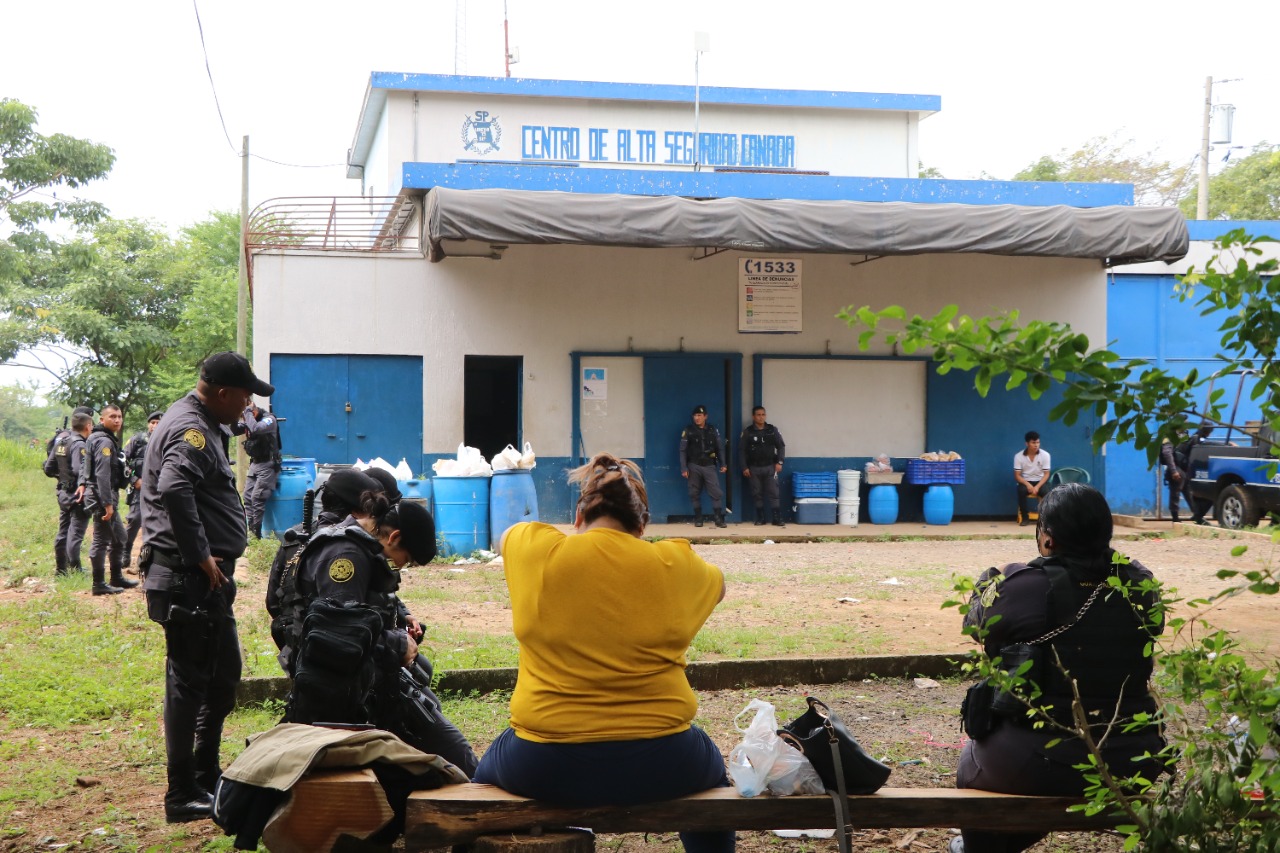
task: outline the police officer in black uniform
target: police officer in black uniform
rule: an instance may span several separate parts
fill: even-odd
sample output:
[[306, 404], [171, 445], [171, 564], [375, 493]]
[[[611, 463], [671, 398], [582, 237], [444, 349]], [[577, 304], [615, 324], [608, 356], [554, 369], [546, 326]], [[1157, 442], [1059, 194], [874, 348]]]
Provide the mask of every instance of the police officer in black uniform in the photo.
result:
[[124, 447], [124, 473], [127, 484], [126, 499], [129, 511], [126, 527], [126, 540], [123, 556], [123, 566], [127, 568], [131, 565], [134, 544], [141, 526], [141, 513], [139, 508], [141, 476], [143, 471], [146, 448], [150, 436], [163, 414], [163, 411], [154, 411], [148, 415], [147, 427], [145, 431], [139, 431], [129, 438]]
[[[137, 586], [137, 582], [124, 578], [122, 572], [126, 532], [119, 513], [119, 489], [125, 486], [124, 466], [118, 436], [123, 423], [122, 410], [116, 405], [107, 405], [101, 412], [99, 424], [93, 428], [86, 440], [80, 482], [84, 486], [83, 501], [93, 518], [93, 533], [89, 553], [92, 570], [92, 594], [96, 596], [117, 594]], [[110, 583], [106, 583], [106, 567], [110, 565]]]
[[744, 477], [748, 478], [755, 507], [755, 525], [766, 524], [764, 504], [766, 497], [772, 514], [772, 523], [777, 526], [784, 526], [781, 513], [778, 480], [785, 458], [785, 443], [777, 427], [766, 422], [766, 409], [762, 406], [756, 406], [751, 414], [753, 422], [742, 431], [739, 443], [739, 464]]
[[241, 669], [241, 654], [232, 607], [235, 595], [234, 567], [247, 545], [244, 511], [226, 452], [232, 435], [227, 427], [236, 423], [252, 394], [269, 398], [275, 388], [255, 376], [246, 358], [236, 353], [222, 351], [203, 360], [197, 389], [168, 408], [148, 443], [141, 488], [141, 503], [144, 545], [139, 560], [149, 617], [164, 626], [167, 658], [164, 715], [167, 762], [166, 821], [178, 822], [209, 818], [213, 806], [211, 792], [221, 773], [219, 757], [223, 723], [233, 706]]
[[295, 623], [300, 624], [307, 606], [298, 588], [297, 578], [301, 552], [315, 531], [336, 525], [343, 526], [357, 523], [363, 515], [360, 509], [360, 496], [366, 492], [380, 490], [379, 482], [362, 472], [351, 469], [342, 469], [335, 472], [322, 483], [315, 496], [320, 502], [321, 509], [313, 524], [307, 519], [285, 531], [270, 570], [266, 593], [266, 608], [272, 619], [270, 632], [280, 651], [277, 659], [285, 673], [291, 672]]
[[82, 491], [79, 486], [79, 473], [83, 464], [85, 441], [93, 426], [91, 408], [78, 406], [71, 417], [69, 429], [61, 430], [53, 439], [45, 465], [46, 475], [52, 470], [57, 482], [57, 500], [59, 507], [59, 525], [55, 543], [55, 571], [57, 576], [67, 576], [70, 571], [83, 572], [81, 563], [82, 541], [88, 525], [89, 517], [82, 504]]
[[[318, 695], [300, 695], [313, 684], [319, 692], [336, 687], [332, 678], [308, 679], [301, 672], [307, 657], [304, 620], [296, 621], [291, 645], [300, 650], [294, 661], [294, 692], [285, 721], [361, 723], [370, 722], [393, 733], [417, 749], [443, 757], [471, 777], [479, 763], [469, 743], [453, 723], [443, 716], [438, 698], [429, 689], [431, 666], [417, 651], [423, 628], [417, 623], [405, 624], [403, 607], [396, 594], [399, 584], [399, 568], [411, 563], [426, 565], [436, 556], [435, 524], [427, 508], [404, 500], [392, 506], [382, 492], [366, 491], [360, 498], [362, 517], [354, 524], [341, 524], [318, 530], [303, 549], [298, 575], [298, 587], [306, 608], [321, 599], [372, 606], [380, 615], [382, 629], [371, 651], [374, 674], [372, 689], [361, 719], [297, 718], [296, 708], [331, 708], [339, 704]], [[420, 673], [420, 677], [405, 690], [404, 670]], [[336, 688], [345, 695], [345, 687]]]
[[241, 420], [233, 431], [238, 435], [245, 435], [244, 447], [250, 460], [244, 491], [244, 500], [248, 530], [257, 538], [261, 538], [261, 528], [266, 502], [276, 488], [282, 458], [278, 418], [269, 412], [265, 412], [255, 403], [245, 408]]
[[707, 411], [705, 406], [699, 405], [692, 409], [692, 423], [686, 426], [682, 432], [679, 453], [682, 476], [688, 480], [688, 490], [694, 515], [694, 527], [702, 527], [701, 494], [705, 490], [711, 500], [716, 526], [722, 528], [726, 527], [719, 476], [728, 470], [725, 463], [723, 441], [716, 427], [707, 423]]
[[[1001, 657], [1006, 666], [1020, 666], [1020, 659], [1033, 661], [1025, 676], [1044, 692], [1032, 705], [1045, 710], [1028, 717], [1027, 706], [1014, 699], [989, 703], [990, 731], [970, 731], [957, 772], [957, 787], [1032, 795], [1079, 796], [1085, 788], [1079, 765], [1087, 763], [1083, 740], [1053, 726], [1053, 722], [1073, 728], [1073, 684], [1081, 697], [1087, 719], [1097, 721], [1092, 735], [1102, 746], [1102, 757], [1114, 774], [1123, 778], [1139, 772], [1151, 780], [1166, 768], [1149, 758], [1165, 745], [1157, 723], [1126, 730], [1137, 714], [1156, 715], [1157, 707], [1149, 688], [1153, 659], [1143, 651], [1164, 628], [1158, 617], [1156, 592], [1139, 588], [1153, 573], [1135, 561], [1113, 563], [1111, 511], [1103, 495], [1088, 485], [1070, 483], [1057, 486], [1041, 499], [1036, 535], [1039, 558], [987, 570], [979, 578], [963, 624], [986, 631], [980, 639], [989, 657]], [[998, 833], [966, 828], [950, 849], [964, 853], [1017, 853], [1036, 843], [1044, 835]], [[1114, 578], [1129, 590], [1125, 595], [1109, 585]]]

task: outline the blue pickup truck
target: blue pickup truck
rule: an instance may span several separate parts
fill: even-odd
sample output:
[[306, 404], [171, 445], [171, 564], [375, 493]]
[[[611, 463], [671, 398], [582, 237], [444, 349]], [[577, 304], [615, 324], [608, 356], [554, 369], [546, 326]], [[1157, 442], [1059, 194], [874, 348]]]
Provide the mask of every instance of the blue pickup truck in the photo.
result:
[[1255, 428], [1252, 443], [1244, 446], [1216, 444], [1208, 442], [1192, 447], [1190, 455], [1190, 489], [1194, 509], [1199, 513], [1212, 507], [1220, 526], [1233, 529], [1256, 526], [1265, 513], [1280, 513], [1280, 471], [1273, 468], [1278, 460], [1271, 455], [1272, 443], [1277, 440], [1276, 434], [1268, 427]]

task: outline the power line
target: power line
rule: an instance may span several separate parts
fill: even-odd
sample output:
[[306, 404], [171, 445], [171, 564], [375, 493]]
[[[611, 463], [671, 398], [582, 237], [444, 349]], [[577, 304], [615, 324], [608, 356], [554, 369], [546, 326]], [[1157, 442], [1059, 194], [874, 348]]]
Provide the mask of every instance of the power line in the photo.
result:
[[343, 163], [313, 164], [301, 164], [284, 162], [266, 157], [251, 152], [249, 156], [277, 165], [296, 168], [328, 168], [345, 166], [349, 164]]
[[[207, 48], [198, 6], [198, 0], [192, 0], [207, 74], [221, 126], [229, 146], [237, 158], [243, 155], [233, 144], [225, 123], [210, 66]], [[250, 156], [276, 165], [295, 168], [328, 168], [346, 166], [346, 163], [312, 164], [302, 164], [285, 162], [251, 153]]]
[[192, 0], [207, 73], [221, 126], [230, 149], [239, 156], [227, 130], [217, 94], [209, 62], [208, 53], [199, 12], [197, 0]]

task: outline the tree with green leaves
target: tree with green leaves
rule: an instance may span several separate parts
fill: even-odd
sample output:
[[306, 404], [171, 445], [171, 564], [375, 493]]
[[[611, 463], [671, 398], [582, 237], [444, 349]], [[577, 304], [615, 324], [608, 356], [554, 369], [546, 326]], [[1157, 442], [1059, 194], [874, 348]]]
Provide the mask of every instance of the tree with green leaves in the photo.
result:
[[106, 145], [61, 134], [45, 136], [36, 132], [37, 114], [35, 109], [16, 100], [0, 98], [0, 227], [0, 232], [11, 230], [9, 236], [0, 236], [0, 285], [21, 278], [31, 257], [50, 250], [52, 242], [39, 228], [58, 219], [89, 225], [105, 216], [105, 207], [95, 202], [59, 197], [52, 193], [60, 188], [75, 190], [106, 175], [114, 164], [114, 152]]
[[[1087, 813], [1121, 813], [1126, 849], [1204, 853], [1280, 850], [1280, 686], [1274, 677], [1278, 662], [1258, 663], [1229, 631], [1211, 627], [1203, 615], [1220, 601], [1242, 594], [1276, 595], [1280, 580], [1269, 564], [1264, 568], [1218, 572], [1228, 586], [1208, 599], [1180, 601], [1175, 590], [1156, 590], [1167, 606], [1186, 608], [1164, 612], [1165, 632], [1147, 647], [1155, 659], [1160, 715], [1169, 743], [1159, 757], [1179, 772], [1155, 779], [1112, 777], [1093, 739], [1077, 692], [1074, 727], [1066, 726], [1061, 736], [1080, 738], [1090, 749], [1090, 761], [1082, 767]], [[1107, 419], [1092, 437], [1096, 449], [1110, 440], [1131, 442], [1154, 462], [1162, 441], [1187, 421], [1223, 423], [1224, 394], [1219, 388], [1200, 405], [1196, 402], [1210, 377], [1195, 371], [1179, 377], [1143, 359], [1124, 359], [1060, 323], [1021, 320], [1016, 312], [973, 319], [950, 305], [932, 317], [908, 316], [901, 307], [849, 306], [839, 316], [859, 332], [861, 349], [879, 339], [905, 352], [930, 355], [939, 372], [971, 371], [975, 389], [984, 397], [996, 381], [1008, 389], [1023, 387], [1034, 400], [1056, 385], [1064, 391], [1049, 417], [1070, 424], [1088, 410]], [[1247, 369], [1259, 373], [1253, 394], [1270, 426], [1280, 429], [1280, 309], [1280, 263], [1267, 258], [1242, 230], [1225, 235], [1203, 271], [1182, 277], [1175, 297], [1196, 302], [1204, 314], [1222, 318], [1216, 377]], [[1002, 690], [1023, 696], [1029, 719], [1041, 714], [1035, 685], [1026, 682], [1026, 668], [1006, 673], [1001, 658], [974, 652], [967, 670]], [[958, 599], [946, 604], [963, 608], [974, 589], [972, 580], [957, 580]], [[1128, 723], [1112, 721], [1103, 737], [1124, 731]], [[1113, 586], [1106, 595], [1130, 595], [1133, 591]], [[1243, 555], [1248, 546], [1238, 545], [1232, 554]]]
[[[1232, 220], [1280, 220], [1280, 147], [1263, 142], [1255, 147], [1251, 153], [1209, 179], [1209, 218]], [[1194, 188], [1189, 196], [1181, 201], [1179, 207], [1189, 218], [1196, 214], [1198, 199], [1198, 188]]]
[[1190, 164], [1178, 165], [1158, 159], [1154, 152], [1136, 152], [1132, 150], [1133, 140], [1117, 144], [1114, 138], [1097, 137], [1086, 142], [1081, 148], [1070, 152], [1064, 149], [1055, 156], [1046, 155], [1013, 176], [1013, 181], [1130, 183], [1134, 186], [1135, 202], [1142, 205], [1172, 206], [1185, 196], [1195, 179]]
[[175, 343], [175, 332], [196, 279], [194, 268], [174, 241], [157, 228], [142, 222], [107, 219], [96, 224], [91, 234], [68, 243], [55, 261], [15, 290], [18, 304], [11, 305], [11, 321], [22, 324], [29, 343], [21, 347], [25, 354], [58, 383], [51, 396], [72, 405], [117, 403], [125, 411], [156, 406], [152, 374]]

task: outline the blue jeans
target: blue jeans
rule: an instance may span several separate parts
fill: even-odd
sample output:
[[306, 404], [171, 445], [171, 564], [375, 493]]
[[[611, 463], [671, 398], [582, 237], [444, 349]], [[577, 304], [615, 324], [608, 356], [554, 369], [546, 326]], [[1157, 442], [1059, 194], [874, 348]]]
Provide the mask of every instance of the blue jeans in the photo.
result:
[[[501, 733], [486, 751], [472, 781], [497, 786], [512, 793], [560, 805], [587, 807], [638, 804], [673, 799], [707, 789], [729, 786], [722, 754], [704, 731], [692, 726], [684, 732], [654, 739], [587, 743], [541, 743], [520, 739], [511, 728]], [[733, 853], [737, 842], [733, 831], [679, 833], [687, 853]]]

